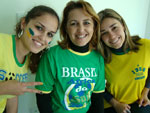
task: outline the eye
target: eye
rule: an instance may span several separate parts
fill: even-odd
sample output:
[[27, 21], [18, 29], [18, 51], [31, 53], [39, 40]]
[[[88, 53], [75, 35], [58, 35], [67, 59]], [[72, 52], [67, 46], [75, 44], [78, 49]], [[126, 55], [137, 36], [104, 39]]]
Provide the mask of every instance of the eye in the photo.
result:
[[101, 37], [107, 35], [108, 32], [102, 32], [101, 35]]
[[51, 38], [55, 35], [54, 34], [50, 32], [50, 33], [47, 34], [49, 38]]
[[116, 30], [117, 28], [115, 25], [112, 29], [112, 30]]
[[68, 25], [73, 26], [77, 25], [77, 22], [73, 21]]
[[35, 26], [37, 30], [42, 31], [44, 29], [40, 26], [37, 25]]
[[85, 21], [84, 24], [85, 25], [89, 25], [91, 23], [89, 21]]

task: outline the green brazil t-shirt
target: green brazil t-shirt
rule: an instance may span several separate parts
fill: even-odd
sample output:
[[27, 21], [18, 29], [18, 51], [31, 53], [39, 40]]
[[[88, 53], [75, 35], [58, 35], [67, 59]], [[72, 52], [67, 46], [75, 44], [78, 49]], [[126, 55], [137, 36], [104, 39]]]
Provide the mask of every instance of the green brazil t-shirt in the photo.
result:
[[43, 55], [41, 59], [36, 77], [36, 81], [40, 81], [44, 83], [42, 86], [36, 86], [36, 88], [40, 90], [44, 93], [50, 93], [51, 91], [52, 101], [52, 108], [54, 112], [55, 113], [86, 113], [88, 110], [91, 103], [91, 94], [94, 93], [99, 93], [104, 92], [105, 87], [104, 68], [104, 60], [102, 56], [97, 52], [93, 50], [85, 53], [79, 53], [74, 51], [70, 49], [63, 49], [58, 45], [57, 45], [53, 47]]

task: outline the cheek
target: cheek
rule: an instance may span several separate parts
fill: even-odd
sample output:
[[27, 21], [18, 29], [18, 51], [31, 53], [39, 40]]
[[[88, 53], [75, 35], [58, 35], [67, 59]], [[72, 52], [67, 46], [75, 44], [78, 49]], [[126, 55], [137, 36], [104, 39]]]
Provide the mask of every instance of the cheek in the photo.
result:
[[45, 44], [46, 42], [46, 45], [50, 44], [52, 40], [52, 38], [47, 38]]
[[94, 33], [94, 29], [91, 29], [90, 32], [92, 36]]
[[102, 40], [105, 44], [107, 42], [107, 38], [103, 36], [102, 35]]
[[93, 27], [95, 26], [90, 26], [88, 29], [88, 30], [92, 35], [94, 32], [95, 29], [97, 29]]
[[68, 28], [67, 33], [68, 34], [71, 39], [75, 33], [75, 30], [72, 28]]

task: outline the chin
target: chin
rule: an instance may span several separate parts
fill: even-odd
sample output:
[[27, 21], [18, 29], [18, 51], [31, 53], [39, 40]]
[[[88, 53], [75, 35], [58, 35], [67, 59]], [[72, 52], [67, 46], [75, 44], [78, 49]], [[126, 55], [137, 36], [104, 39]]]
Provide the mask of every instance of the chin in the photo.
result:
[[32, 53], [36, 54], [40, 52], [41, 51], [32, 51]]

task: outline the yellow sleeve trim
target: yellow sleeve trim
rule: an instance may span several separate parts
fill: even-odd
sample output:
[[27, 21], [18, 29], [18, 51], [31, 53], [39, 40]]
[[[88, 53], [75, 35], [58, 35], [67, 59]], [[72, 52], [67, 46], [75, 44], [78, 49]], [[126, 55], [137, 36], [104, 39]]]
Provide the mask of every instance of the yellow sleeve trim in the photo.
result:
[[43, 94], [47, 94], [52, 92], [51, 91], [42, 91]]
[[[51, 91], [45, 91], [39, 90], [42, 91], [43, 94], [47, 94], [53, 92]], [[34, 88], [38, 90], [40, 89]]]
[[93, 91], [93, 93], [101, 93], [105, 91], [106, 90], [101, 90], [103, 91]]

